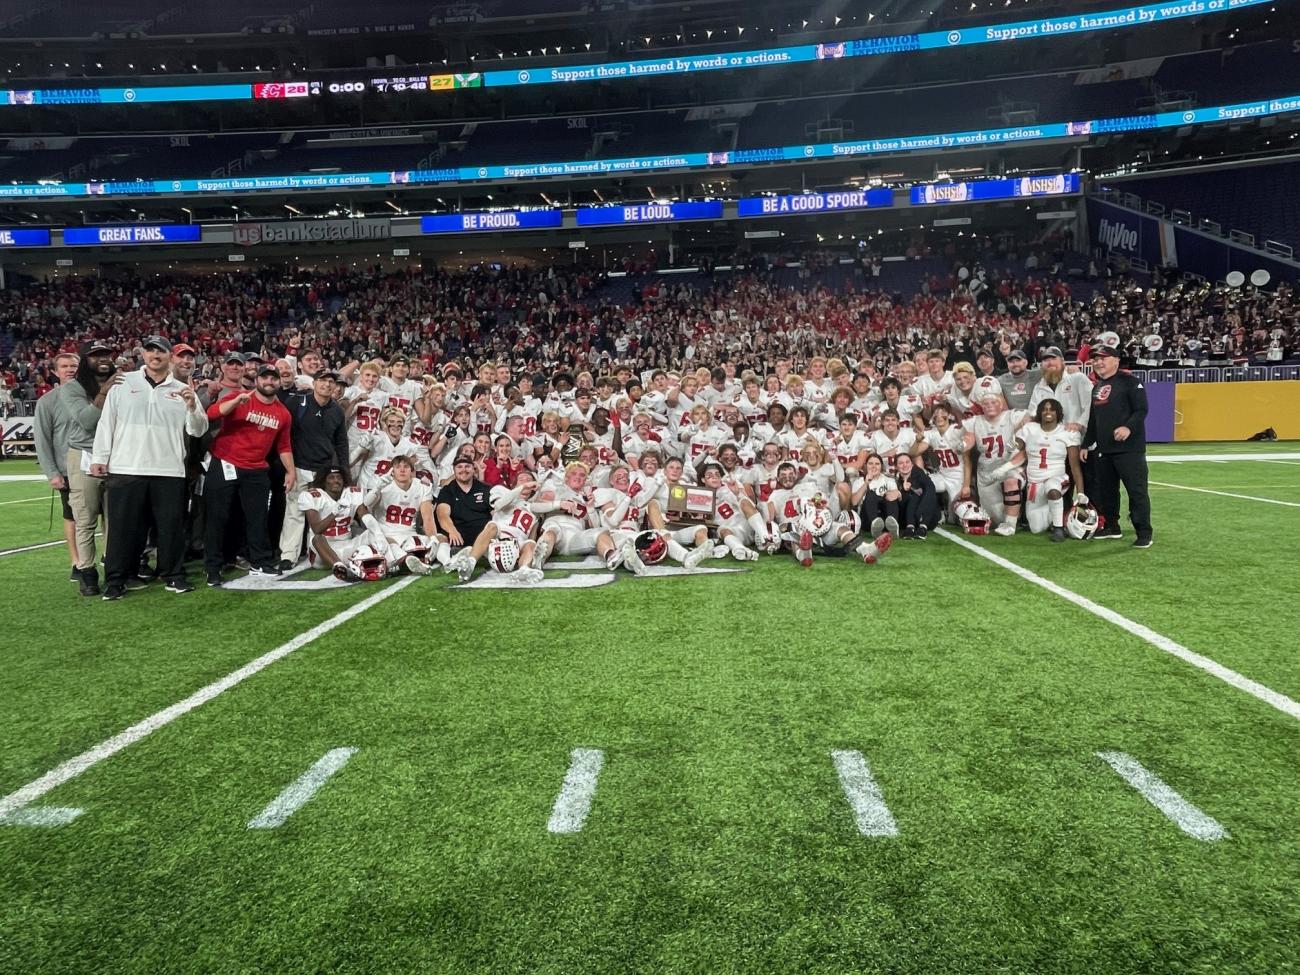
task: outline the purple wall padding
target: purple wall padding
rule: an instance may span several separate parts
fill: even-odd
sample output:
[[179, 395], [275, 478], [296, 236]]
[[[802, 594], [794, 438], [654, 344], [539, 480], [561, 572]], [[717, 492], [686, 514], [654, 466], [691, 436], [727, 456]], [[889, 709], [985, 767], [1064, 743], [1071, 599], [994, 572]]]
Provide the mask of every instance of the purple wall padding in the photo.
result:
[[1175, 441], [1175, 383], [1158, 382], [1144, 384], [1148, 402], [1148, 412], [1145, 424], [1146, 439], [1150, 443], [1165, 443]]

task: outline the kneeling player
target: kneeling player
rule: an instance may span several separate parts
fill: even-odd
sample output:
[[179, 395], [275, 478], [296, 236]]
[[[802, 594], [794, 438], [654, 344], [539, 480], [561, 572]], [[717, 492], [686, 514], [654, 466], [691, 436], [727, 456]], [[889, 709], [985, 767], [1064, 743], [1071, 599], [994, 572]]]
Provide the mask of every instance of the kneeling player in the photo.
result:
[[[1061, 423], [1063, 412], [1060, 402], [1047, 397], [1038, 404], [1035, 421], [1022, 426], [1017, 438], [1017, 446], [1026, 456], [1028, 482], [1025, 513], [1031, 532], [1040, 533], [1050, 528], [1052, 542], [1063, 542], [1065, 538], [1063, 497], [1070, 484], [1082, 485], [1079, 433], [1067, 430]], [[1077, 491], [1074, 499], [1081, 505], [1088, 505], [1088, 498]]]
[[[447, 540], [436, 534], [431, 487], [414, 477], [413, 460], [405, 455], [392, 458], [391, 479], [386, 479], [366, 496], [365, 502], [357, 510], [356, 515], [369, 531], [370, 537], [364, 540], [386, 559], [386, 574], [393, 574], [403, 566], [413, 573], [424, 575], [430, 572], [430, 563], [436, 559], [444, 563], [451, 557]], [[348, 578], [359, 578], [362, 574], [354, 563]], [[416, 530], [417, 521], [424, 530], [423, 535]], [[380, 521], [373, 512], [377, 512], [383, 517]]]

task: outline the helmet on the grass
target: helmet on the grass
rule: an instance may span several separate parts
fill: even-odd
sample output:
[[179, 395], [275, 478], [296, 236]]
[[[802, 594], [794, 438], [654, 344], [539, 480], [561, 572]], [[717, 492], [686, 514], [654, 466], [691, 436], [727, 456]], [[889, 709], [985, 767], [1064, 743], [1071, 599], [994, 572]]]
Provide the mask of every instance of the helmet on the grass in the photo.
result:
[[1100, 527], [1100, 517], [1094, 505], [1089, 504], [1075, 504], [1070, 510], [1065, 520], [1066, 532], [1073, 538], [1080, 540], [1090, 539]]
[[987, 535], [991, 526], [991, 520], [989, 516], [979, 505], [972, 501], [960, 501], [954, 507], [954, 513], [966, 534], [977, 535]]
[[635, 536], [634, 545], [638, 556], [642, 562], [648, 565], [655, 564], [662, 561], [667, 556], [667, 542], [659, 533], [652, 531], [642, 531]]
[[496, 572], [504, 574], [512, 572], [518, 564], [520, 549], [515, 539], [507, 537], [495, 539], [489, 543], [486, 554], [488, 563]]
[[372, 545], [359, 545], [349, 560], [349, 564], [356, 577], [364, 581], [380, 581], [388, 576], [388, 560], [385, 555]]

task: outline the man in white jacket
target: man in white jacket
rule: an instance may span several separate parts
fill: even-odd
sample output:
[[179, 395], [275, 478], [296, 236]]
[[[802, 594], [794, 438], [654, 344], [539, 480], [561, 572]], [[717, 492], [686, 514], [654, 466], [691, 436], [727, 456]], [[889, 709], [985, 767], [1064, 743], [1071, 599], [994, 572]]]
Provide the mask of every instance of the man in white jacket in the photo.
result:
[[186, 498], [185, 461], [187, 436], [200, 437], [208, 430], [208, 420], [193, 390], [171, 376], [171, 343], [159, 336], [152, 336], [143, 341], [144, 368], [130, 373], [108, 393], [96, 432], [90, 462], [90, 475], [107, 478], [109, 525], [103, 600], [121, 599], [138, 566], [151, 522], [157, 529], [157, 568], [169, 592], [184, 593], [194, 590], [185, 577], [183, 560], [185, 546], [184, 519]]

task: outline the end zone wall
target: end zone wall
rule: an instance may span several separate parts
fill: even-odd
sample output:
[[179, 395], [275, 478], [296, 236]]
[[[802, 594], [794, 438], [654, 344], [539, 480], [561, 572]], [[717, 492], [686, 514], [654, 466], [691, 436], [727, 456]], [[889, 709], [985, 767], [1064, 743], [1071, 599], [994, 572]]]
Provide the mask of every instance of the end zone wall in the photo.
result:
[[1174, 393], [1174, 441], [1241, 441], [1268, 427], [1275, 429], [1280, 440], [1300, 439], [1300, 381], [1259, 381], [1249, 382], [1176, 384]]

